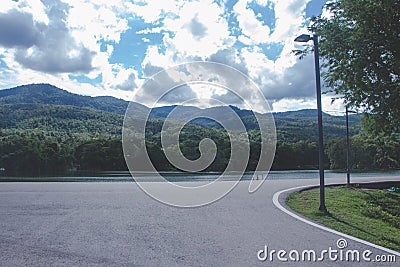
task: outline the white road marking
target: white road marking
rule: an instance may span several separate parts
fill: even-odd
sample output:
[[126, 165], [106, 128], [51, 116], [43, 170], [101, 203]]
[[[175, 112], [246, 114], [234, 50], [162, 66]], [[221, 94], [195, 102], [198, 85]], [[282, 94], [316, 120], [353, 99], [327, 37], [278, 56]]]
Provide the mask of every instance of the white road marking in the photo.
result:
[[313, 187], [316, 185], [309, 185], [305, 186], [301, 186], [287, 189], [276, 192], [273, 196], [273, 203], [277, 208], [296, 219], [301, 221], [305, 223], [323, 230], [352, 240], [361, 243], [375, 248], [400, 257], [400, 253], [396, 251], [377, 245], [356, 237], [348, 235], [321, 225], [313, 222], [302, 217], [301, 217], [282, 206], [279, 201], [279, 196], [283, 193], [290, 191], [294, 191], [300, 189], [311, 187]]

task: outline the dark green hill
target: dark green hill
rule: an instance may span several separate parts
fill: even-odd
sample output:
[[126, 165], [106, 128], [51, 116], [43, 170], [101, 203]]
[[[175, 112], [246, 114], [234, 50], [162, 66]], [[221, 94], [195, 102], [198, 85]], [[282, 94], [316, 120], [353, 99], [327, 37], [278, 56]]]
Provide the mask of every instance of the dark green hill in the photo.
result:
[[[48, 84], [31, 84], [8, 89], [0, 90], [0, 164], [1, 174], [11, 175], [23, 173], [28, 175], [54, 173], [72, 169], [87, 170], [126, 170], [121, 141], [121, 132], [126, 106], [130, 105], [138, 120], [150, 111], [146, 106], [107, 96], [99, 97], [92, 97], [73, 94]], [[253, 171], [258, 162], [260, 150], [260, 134], [255, 116], [253, 111], [231, 107], [220, 106], [203, 109], [187, 106], [166, 106], [152, 109], [146, 130], [146, 146], [150, 157], [158, 170], [175, 170], [165, 157], [161, 144], [161, 131], [165, 118], [174, 110], [175, 115], [174, 119], [188, 122], [179, 134], [179, 148], [186, 157], [193, 160], [199, 157], [199, 142], [205, 138], [210, 138], [217, 144], [218, 152], [213, 163], [206, 171], [221, 171], [227, 166], [230, 156], [230, 141], [227, 133], [220, 124], [207, 117], [212, 117], [223, 123], [230, 122], [238, 115], [248, 130], [250, 145], [250, 156], [247, 168]], [[316, 110], [301, 110], [286, 112], [274, 113], [278, 141], [273, 165], [273, 169], [314, 169], [318, 167], [317, 148], [317, 118]], [[349, 120], [350, 124], [352, 169], [382, 169], [399, 168], [399, 139], [388, 139], [376, 134], [372, 135], [365, 133], [358, 134], [360, 127], [360, 115], [350, 115]], [[325, 153], [325, 167], [344, 169], [345, 164], [345, 153], [346, 141], [345, 116], [335, 116], [323, 114]], [[194, 120], [189, 119], [197, 116], [201, 117]], [[168, 130], [174, 131], [178, 128], [173, 127]]]
[[[49, 84], [32, 84], [28, 85], [24, 85], [8, 89], [0, 90], [0, 104], [30, 104], [61, 105], [78, 107], [81, 108], [88, 108], [120, 114], [124, 114], [128, 105], [127, 101], [108, 96], [93, 97], [74, 94]], [[149, 110], [146, 106], [136, 103], [134, 103], [136, 109], [141, 112]]]
[[[46, 131], [54, 131], [79, 132], [84, 135], [99, 134], [109, 136], [119, 134], [124, 114], [129, 102], [109, 96], [94, 97], [77, 95], [48, 84], [30, 84], [8, 89], [0, 90], [0, 128], [5, 129], [9, 128], [23, 130], [40, 128]], [[278, 139], [282, 142], [296, 142], [301, 140], [312, 141], [317, 141], [317, 129], [316, 110], [301, 110], [294, 111], [274, 113]], [[200, 109], [196, 107], [179, 106], [179, 111], [175, 119], [184, 120], [196, 116], [202, 117], [191, 122], [203, 127], [221, 129], [221, 124], [206, 118], [211, 115], [215, 116], [218, 120], [227, 122], [234, 119], [227, 110], [232, 108], [242, 120], [248, 130], [258, 130], [258, 124], [252, 111], [232, 107], [214, 107], [206, 109]], [[323, 114], [324, 124], [324, 135], [327, 140], [345, 136], [345, 116], [332, 116], [328, 114]], [[150, 119], [164, 119], [176, 106], [165, 106], [151, 109]], [[360, 127], [359, 116], [350, 115], [350, 135], [355, 135]], [[137, 115], [144, 114], [150, 110], [146, 106], [132, 102], [131, 107]]]
[[60, 136], [69, 135], [78, 136], [82, 138], [88, 138], [95, 135], [106, 136], [119, 136], [121, 131], [121, 127], [123, 120], [123, 115], [121, 115], [109, 112], [86, 108], [82, 108], [74, 106], [49, 104], [38, 104], [28, 103], [26, 104], [0, 104], [0, 129], [10, 132], [27, 131], [33, 130]]
[[[125, 162], [122, 150], [121, 135], [123, 121], [126, 108], [129, 104], [139, 119], [150, 111], [146, 106], [107, 96], [101, 97], [92, 97], [73, 94], [48, 84], [31, 84], [0, 91], [0, 167], [14, 173], [36, 174], [60, 172], [71, 169], [88, 170], [126, 170]], [[149, 155], [158, 170], [175, 170], [167, 160], [161, 147], [160, 135], [164, 119], [174, 110], [175, 115], [174, 119], [188, 122], [180, 133], [180, 149], [187, 158], [194, 160], [200, 156], [198, 148], [200, 141], [206, 137], [214, 140], [218, 148], [218, 153], [213, 163], [206, 171], [223, 171], [229, 161], [230, 153], [230, 142], [227, 133], [219, 123], [208, 118], [212, 117], [222, 123], [228, 123], [236, 119], [236, 115], [240, 117], [249, 133], [251, 155], [248, 164], [248, 170], [253, 170], [257, 164], [260, 150], [260, 136], [258, 124], [253, 111], [223, 106], [204, 109], [187, 106], [166, 106], [152, 109], [146, 131], [146, 143]], [[317, 168], [317, 122], [315, 110], [301, 110], [274, 114], [277, 132], [278, 142], [274, 164], [274, 169]], [[324, 114], [324, 135], [327, 143], [332, 139], [345, 136], [345, 116], [338, 117]], [[359, 120], [357, 116], [351, 116], [351, 134], [356, 133], [359, 128]], [[189, 119], [197, 116], [201, 117], [191, 121]]]

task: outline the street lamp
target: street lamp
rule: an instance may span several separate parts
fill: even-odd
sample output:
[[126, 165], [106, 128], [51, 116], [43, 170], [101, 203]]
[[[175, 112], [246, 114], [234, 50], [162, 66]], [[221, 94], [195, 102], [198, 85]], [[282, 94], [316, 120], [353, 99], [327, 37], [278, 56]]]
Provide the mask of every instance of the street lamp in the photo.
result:
[[348, 117], [348, 113], [357, 113], [357, 112], [350, 110], [348, 110], [347, 104], [346, 106], [346, 163], [347, 181], [347, 186], [350, 186], [350, 151], [349, 132], [349, 126]]
[[324, 178], [323, 143], [323, 138], [322, 115], [321, 91], [320, 74], [319, 58], [318, 43], [318, 36], [316, 35], [311, 36], [306, 34], [303, 34], [295, 38], [294, 42], [307, 42], [313, 39], [314, 47], [314, 56], [315, 66], [316, 86], [317, 104], [318, 124], [318, 141], [319, 163], [320, 190], [320, 203], [319, 210], [325, 212], [327, 211], [325, 204], [325, 182]]

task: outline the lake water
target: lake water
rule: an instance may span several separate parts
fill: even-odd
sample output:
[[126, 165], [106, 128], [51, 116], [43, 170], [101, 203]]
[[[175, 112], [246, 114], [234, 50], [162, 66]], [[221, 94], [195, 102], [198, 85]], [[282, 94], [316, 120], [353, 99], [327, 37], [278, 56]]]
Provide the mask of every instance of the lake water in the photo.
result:
[[[53, 176], [42, 176], [38, 177], [28, 176], [0, 176], [0, 182], [36, 182], [34, 181], [41, 182], [134, 182], [134, 179], [130, 176], [129, 172], [100, 172], [96, 173], [71, 173], [67, 175]], [[162, 174], [167, 180], [172, 182], [205, 181], [212, 181], [217, 179], [220, 175], [217, 173], [195, 173], [163, 172]], [[270, 171], [265, 179], [269, 180], [298, 179], [314, 179], [319, 177], [319, 173], [318, 170], [292, 170], [290, 171]], [[352, 173], [351, 177], [400, 177], [400, 169], [399, 171]], [[336, 178], [341, 178], [346, 179], [346, 173], [333, 172], [328, 170], [325, 173], [325, 179]], [[152, 182], [156, 180], [153, 174], [144, 174], [134, 178], [143, 181], [147, 181]], [[232, 174], [223, 176], [220, 180], [228, 181], [237, 180], [237, 174]], [[241, 179], [244, 180], [249, 180], [253, 177], [253, 172], [246, 172]]]

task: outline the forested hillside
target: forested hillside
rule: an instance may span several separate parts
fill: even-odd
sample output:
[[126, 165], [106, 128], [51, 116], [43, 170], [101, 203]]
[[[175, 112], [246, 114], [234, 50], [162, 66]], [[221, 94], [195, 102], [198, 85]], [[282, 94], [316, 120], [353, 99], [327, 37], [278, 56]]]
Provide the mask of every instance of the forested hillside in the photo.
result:
[[[76, 95], [47, 84], [34, 84], [0, 91], [0, 168], [4, 168], [9, 172], [41, 173], [65, 171], [69, 169], [92, 170], [122, 170], [126, 168], [122, 152], [121, 133], [123, 118], [128, 102], [110, 97], [93, 97]], [[273, 169], [317, 168], [317, 126], [315, 110], [301, 110], [274, 114], [278, 140], [275, 160]], [[206, 119], [199, 119], [185, 126], [180, 136], [180, 147], [185, 156], [194, 160], [199, 156], [198, 142], [207, 136], [217, 142], [218, 152], [215, 161], [207, 170], [218, 171], [224, 169], [230, 157], [230, 144], [226, 132], [216, 122]], [[161, 170], [172, 170], [173, 168], [166, 160], [161, 149], [160, 140], [160, 130], [164, 119], [174, 107], [158, 107], [152, 110], [147, 129], [148, 133], [147, 146], [154, 164]], [[326, 158], [327, 166], [344, 152], [339, 144], [345, 135], [345, 117], [324, 114], [324, 131], [327, 153]], [[248, 170], [254, 169], [257, 163], [260, 143], [258, 126], [252, 111], [233, 108], [243, 121], [249, 133], [251, 148], [251, 154]], [[198, 114], [206, 115], [219, 107], [201, 110], [195, 107], [184, 107], [182, 117]], [[350, 135], [358, 135], [360, 128], [359, 115], [351, 115], [350, 120]], [[142, 114], [148, 111], [147, 107], [134, 103], [135, 112]], [[341, 159], [335, 161], [335, 168], [342, 168]]]

